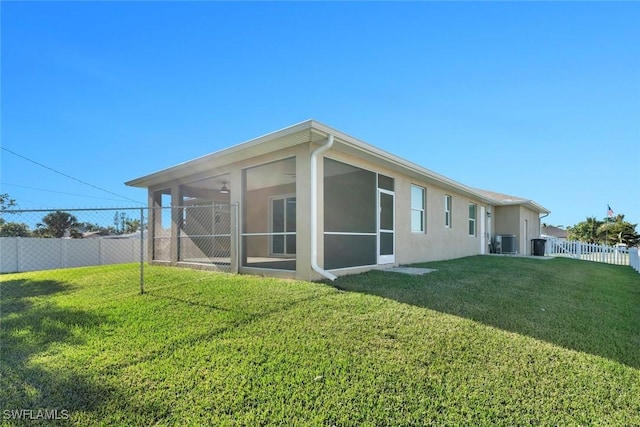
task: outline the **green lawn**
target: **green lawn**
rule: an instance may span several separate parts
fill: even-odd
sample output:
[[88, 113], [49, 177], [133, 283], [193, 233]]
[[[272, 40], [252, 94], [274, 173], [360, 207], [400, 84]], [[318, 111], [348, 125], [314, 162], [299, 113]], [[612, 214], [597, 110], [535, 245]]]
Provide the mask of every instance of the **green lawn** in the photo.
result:
[[564, 259], [542, 260], [484, 256], [423, 265], [439, 271], [418, 278], [383, 271], [344, 277], [331, 284], [324, 284], [213, 273], [163, 267], [147, 267], [146, 295], [139, 295], [137, 265], [74, 269], [0, 276], [1, 308], [0, 423], [11, 424], [11, 410], [64, 410], [71, 417], [58, 423], [84, 425], [410, 425], [640, 425], [640, 276], [629, 268]]

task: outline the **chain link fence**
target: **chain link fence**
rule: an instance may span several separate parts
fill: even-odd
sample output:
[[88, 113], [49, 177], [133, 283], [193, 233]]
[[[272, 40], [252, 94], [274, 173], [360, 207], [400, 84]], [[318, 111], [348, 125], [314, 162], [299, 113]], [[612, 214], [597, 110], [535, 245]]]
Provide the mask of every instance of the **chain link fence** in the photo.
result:
[[236, 205], [215, 202], [211, 204], [160, 208], [122, 208], [31, 210], [3, 210], [0, 215], [0, 273], [15, 273], [32, 271], [133, 263], [140, 267], [140, 290], [144, 291], [145, 267], [151, 264], [188, 266], [233, 272], [236, 256], [236, 240], [233, 236], [234, 225], [232, 219], [236, 212]]
[[[153, 227], [152, 237], [153, 243], [153, 260], [158, 261], [215, 265], [224, 270], [231, 265], [232, 249], [232, 210], [236, 207], [227, 203], [216, 203], [208, 205], [200, 205], [163, 208], [155, 208], [150, 210]], [[171, 225], [174, 221], [176, 225], [177, 235], [173, 238]], [[174, 246], [171, 244], [173, 240], [177, 240], [178, 244]]]

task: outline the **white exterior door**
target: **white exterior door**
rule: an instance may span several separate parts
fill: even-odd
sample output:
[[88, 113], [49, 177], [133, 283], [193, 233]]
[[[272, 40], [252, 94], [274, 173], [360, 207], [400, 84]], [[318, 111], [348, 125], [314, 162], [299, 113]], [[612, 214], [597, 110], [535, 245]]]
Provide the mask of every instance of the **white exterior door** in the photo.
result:
[[395, 193], [387, 190], [378, 189], [378, 207], [379, 211], [378, 220], [378, 264], [384, 264], [395, 263], [395, 233], [394, 229], [395, 225]]

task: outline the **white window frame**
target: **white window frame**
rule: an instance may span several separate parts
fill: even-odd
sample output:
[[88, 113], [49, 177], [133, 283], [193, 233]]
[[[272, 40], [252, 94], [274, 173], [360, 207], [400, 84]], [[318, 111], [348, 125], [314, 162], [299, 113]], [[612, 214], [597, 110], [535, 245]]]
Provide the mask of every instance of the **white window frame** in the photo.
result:
[[452, 196], [445, 193], [444, 200], [445, 222], [445, 227], [448, 228], [452, 228]]
[[[415, 184], [411, 184], [410, 193], [410, 216], [410, 222], [411, 232], [416, 234], [421, 233], [426, 233], [426, 193], [426, 188]], [[414, 188], [421, 191], [421, 195], [420, 208], [414, 207]], [[414, 212], [419, 212], [421, 220], [419, 229], [414, 228], [413, 215]]]
[[[469, 202], [468, 206], [469, 212], [469, 216], [468, 221], [469, 231], [473, 226], [473, 233], [469, 232], [469, 236], [474, 236], [474, 238], [477, 234], [477, 204], [475, 203]], [[472, 205], [474, 209], [473, 216], [472, 218], [471, 214], [471, 209]]]

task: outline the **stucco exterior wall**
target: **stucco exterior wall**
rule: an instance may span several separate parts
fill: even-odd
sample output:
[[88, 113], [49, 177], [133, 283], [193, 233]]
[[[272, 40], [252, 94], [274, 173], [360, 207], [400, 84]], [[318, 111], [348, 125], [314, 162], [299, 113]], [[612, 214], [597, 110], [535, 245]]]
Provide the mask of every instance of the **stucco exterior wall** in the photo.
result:
[[[521, 229], [520, 236], [521, 238], [520, 249], [519, 253], [526, 255], [532, 255], [531, 246], [531, 239], [540, 238], [540, 221], [538, 213], [524, 207], [520, 207]], [[524, 228], [526, 223], [526, 231]]]
[[531, 239], [539, 238], [540, 234], [540, 221], [538, 212], [519, 205], [512, 206], [499, 206], [495, 208], [496, 226], [494, 235], [511, 234], [516, 236], [516, 245], [518, 254], [527, 255], [531, 255]]
[[494, 235], [508, 234], [519, 235], [520, 213], [520, 206], [498, 206], [494, 208], [495, 224]]
[[[326, 157], [394, 178], [395, 182], [395, 240], [396, 264], [403, 264], [457, 258], [482, 253], [480, 221], [485, 221], [485, 231], [488, 220], [486, 214], [481, 219], [481, 206], [490, 211], [491, 207], [476, 199], [418, 180], [385, 167], [368, 162], [354, 156], [332, 150], [326, 153]], [[426, 189], [426, 231], [422, 233], [411, 232], [411, 187], [412, 183]], [[468, 211], [469, 203], [476, 203], [476, 234], [470, 237], [468, 230]], [[445, 227], [444, 199], [446, 194], [452, 196], [452, 224], [450, 228]], [[323, 231], [321, 228], [319, 239], [321, 241]], [[488, 247], [487, 239], [484, 247]], [[348, 268], [344, 272], [349, 273]]]
[[[365, 160], [366, 156], [355, 155], [342, 149], [329, 149], [324, 157], [394, 178], [395, 208], [395, 264], [406, 264], [456, 258], [489, 252], [488, 246], [494, 234], [514, 234], [518, 236], [519, 253], [527, 253], [531, 250], [529, 240], [539, 236], [539, 224], [538, 213], [520, 206], [491, 206], [487, 201], [464, 193], [464, 188], [437, 184], [401, 168], [380, 159]], [[158, 191], [170, 188], [175, 201], [184, 185], [210, 177], [224, 175], [228, 177], [229, 201], [240, 205], [240, 232], [257, 232], [264, 233], [269, 231], [269, 216], [268, 201], [271, 196], [296, 194], [296, 272], [291, 272], [243, 267], [240, 259], [239, 271], [272, 275], [280, 275], [314, 281], [323, 277], [311, 269], [311, 188], [310, 165], [311, 153], [318, 145], [306, 141], [295, 146], [266, 153], [259, 152], [254, 156], [226, 164], [212, 164], [211, 170], [194, 174], [150, 188], [150, 205], [159, 201]], [[243, 195], [243, 170], [292, 157], [296, 158], [295, 167], [296, 183], [248, 191]], [[317, 191], [318, 199], [317, 209], [318, 221], [317, 243], [318, 265], [324, 266], [324, 179], [323, 156], [318, 159]], [[425, 232], [411, 232], [411, 188], [413, 184], [425, 188]], [[269, 251], [267, 236], [251, 237], [251, 243], [241, 252], [247, 256], [267, 256]], [[473, 235], [469, 234], [469, 203], [476, 204], [476, 229]], [[445, 225], [445, 195], [452, 196], [451, 227]], [[355, 273], [363, 269], [356, 267], [331, 271], [337, 275]], [[527, 219], [526, 232], [522, 229]], [[526, 243], [523, 238], [526, 233]]]
[[[486, 221], [486, 215], [481, 218], [481, 206], [488, 207], [479, 200], [470, 198], [461, 194], [403, 176], [397, 176], [396, 202], [397, 222], [396, 228], [397, 254], [397, 262], [401, 264], [457, 258], [482, 253], [481, 240], [481, 221]], [[411, 232], [411, 187], [412, 183], [426, 189], [426, 232]], [[476, 229], [474, 235], [469, 235], [469, 203], [476, 203]], [[451, 227], [445, 227], [445, 195], [451, 196], [452, 205], [451, 212]]]

